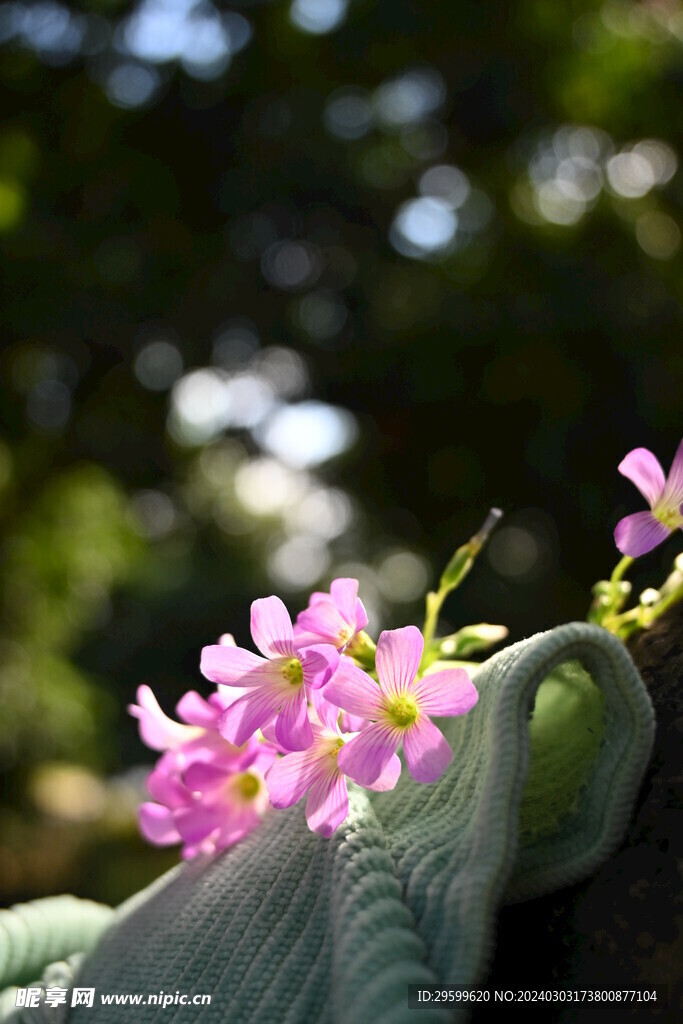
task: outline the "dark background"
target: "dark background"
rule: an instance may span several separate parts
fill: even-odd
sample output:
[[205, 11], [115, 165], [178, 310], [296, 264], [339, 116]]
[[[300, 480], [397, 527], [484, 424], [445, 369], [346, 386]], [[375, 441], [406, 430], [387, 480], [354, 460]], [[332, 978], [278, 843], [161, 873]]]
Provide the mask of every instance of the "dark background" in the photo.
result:
[[[422, 596], [454, 549], [475, 531], [493, 504], [507, 516], [470, 578], [444, 609], [447, 627], [478, 621], [506, 623], [513, 639], [585, 615], [593, 582], [609, 573], [617, 557], [611, 533], [619, 517], [644, 505], [616, 467], [633, 446], [651, 447], [667, 469], [681, 435], [681, 175], [678, 165], [683, 11], [678, 2], [464, 4], [303, 0], [286, 3], [102, 2], [77, 4], [15, 2], [0, 7], [0, 228], [3, 340], [0, 362], [0, 546], [3, 564], [0, 633], [0, 762], [6, 785], [0, 816], [0, 898], [5, 902], [64, 890], [118, 902], [176, 859], [176, 852], [147, 850], [137, 837], [134, 816], [145, 765], [152, 763], [124, 709], [140, 683], [149, 683], [168, 712], [185, 689], [204, 686], [197, 668], [200, 648], [228, 629], [247, 644], [250, 600], [277, 591], [295, 614], [311, 590], [339, 574], [358, 575], [374, 629], [422, 621]], [[677, 549], [674, 540], [643, 560], [635, 586], [657, 582]]]

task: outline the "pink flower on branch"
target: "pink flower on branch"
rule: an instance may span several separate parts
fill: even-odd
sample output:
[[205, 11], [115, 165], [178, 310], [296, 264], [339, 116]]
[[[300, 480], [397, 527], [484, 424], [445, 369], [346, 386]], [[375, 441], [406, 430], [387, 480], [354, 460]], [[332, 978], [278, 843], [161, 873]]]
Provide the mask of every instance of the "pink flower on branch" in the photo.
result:
[[[308, 794], [306, 805], [306, 819], [311, 830], [328, 838], [348, 816], [349, 804], [346, 778], [338, 763], [338, 757], [346, 742], [336, 724], [339, 709], [327, 704], [321, 724], [313, 723], [313, 745], [305, 751], [288, 754], [273, 765], [266, 774], [266, 781], [271, 803], [276, 808], [290, 807]], [[399, 757], [395, 754], [389, 758], [379, 778], [369, 788], [378, 791], [393, 789], [400, 775], [401, 767]]]
[[443, 735], [431, 720], [430, 715], [451, 716], [465, 714], [476, 702], [479, 695], [463, 669], [447, 669], [417, 679], [424, 643], [422, 635], [415, 626], [382, 632], [377, 645], [376, 664], [379, 684], [347, 660], [323, 691], [327, 700], [349, 712], [368, 720], [372, 723], [345, 745], [338, 754], [338, 768], [361, 785], [368, 786], [376, 782], [402, 743], [409, 771], [417, 781], [427, 783], [437, 780], [452, 760], [452, 752]]
[[150, 687], [142, 685], [137, 688], [137, 704], [128, 705], [128, 712], [137, 719], [141, 738], [146, 745], [154, 750], [171, 752], [176, 763], [182, 766], [192, 760], [218, 760], [230, 764], [242, 755], [240, 749], [226, 741], [218, 732], [218, 724], [225, 709], [239, 694], [226, 696], [216, 693], [211, 694], [207, 700], [195, 691], [190, 691], [183, 696], [175, 708], [181, 723], [169, 718], [160, 707]]
[[219, 722], [220, 733], [235, 745], [241, 745], [258, 729], [274, 720], [276, 741], [287, 750], [304, 750], [312, 744], [313, 736], [308, 716], [306, 688], [318, 689], [331, 678], [339, 663], [339, 654], [331, 644], [320, 644], [301, 648], [295, 639], [291, 619], [282, 601], [275, 596], [253, 601], [251, 612], [251, 629], [253, 640], [264, 657], [260, 657], [245, 649], [220, 644], [204, 647], [201, 658], [201, 670], [205, 677], [221, 686], [242, 688], [246, 691], [224, 711]]
[[139, 817], [141, 832], [146, 839], [157, 846], [183, 842], [183, 858], [188, 859], [200, 853], [210, 853], [224, 849], [239, 841], [259, 824], [268, 806], [264, 774], [276, 758], [276, 751], [268, 744], [252, 739], [232, 763], [204, 760], [196, 760], [182, 766], [172, 752], [165, 754], [147, 780], [148, 790], [156, 802], [148, 802], [141, 805]]
[[156, 845], [183, 843], [183, 857], [189, 858], [201, 852], [212, 852], [232, 845], [258, 824], [268, 804], [263, 774], [277, 756], [274, 748], [253, 738], [239, 748], [228, 741], [218, 732], [218, 723], [234, 696], [212, 693], [207, 700], [194, 691], [185, 694], [177, 704], [178, 723], [164, 714], [149, 687], [140, 685], [137, 692], [137, 703], [129, 706], [130, 713], [138, 719], [142, 739], [149, 746], [164, 753], [147, 779], [147, 788], [153, 800], [142, 804], [139, 816], [140, 830], [147, 840]]
[[308, 608], [298, 615], [295, 627], [295, 636], [300, 646], [323, 643], [329, 643], [339, 650], [343, 649], [355, 635], [363, 630], [369, 621], [363, 605], [358, 596], [358, 580], [349, 578], [339, 578], [332, 581], [329, 593], [315, 592], [310, 596]]
[[619, 471], [634, 483], [650, 506], [650, 510], [632, 514], [621, 519], [615, 530], [615, 544], [622, 554], [635, 558], [652, 550], [669, 537], [674, 530], [683, 528], [683, 439], [677, 450], [667, 479], [657, 458], [646, 448], [637, 448], [627, 454], [618, 467]]

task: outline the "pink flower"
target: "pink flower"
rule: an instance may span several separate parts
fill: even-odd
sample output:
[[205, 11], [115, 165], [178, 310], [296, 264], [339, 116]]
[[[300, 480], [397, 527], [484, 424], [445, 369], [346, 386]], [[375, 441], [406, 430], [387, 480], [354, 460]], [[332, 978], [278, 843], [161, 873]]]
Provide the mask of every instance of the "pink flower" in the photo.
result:
[[130, 705], [129, 711], [138, 719], [142, 740], [154, 749], [165, 751], [147, 780], [147, 788], [154, 802], [146, 802], [140, 807], [139, 819], [141, 832], [146, 839], [156, 845], [183, 843], [183, 857], [188, 858], [200, 852], [211, 852], [231, 845], [257, 825], [268, 803], [263, 775], [276, 756], [275, 749], [252, 738], [243, 747], [236, 747], [221, 736], [217, 725], [232, 697], [214, 693], [206, 700], [194, 691], [186, 693], [177, 704], [177, 713], [182, 722], [176, 722], [165, 715], [149, 687], [141, 685], [137, 692], [138, 704]]
[[241, 745], [258, 729], [275, 719], [275, 733], [278, 743], [288, 750], [304, 750], [314, 741], [309, 718], [305, 687], [318, 688], [329, 680], [338, 666], [339, 654], [331, 644], [324, 644], [300, 648], [295, 640], [291, 619], [282, 601], [275, 596], [253, 601], [251, 612], [251, 631], [255, 644], [265, 657], [260, 657], [243, 648], [220, 645], [207, 646], [202, 650], [201, 671], [210, 680], [223, 686], [243, 687], [247, 692], [232, 703], [223, 713], [219, 722], [219, 728], [223, 736], [236, 745]]
[[188, 859], [200, 853], [213, 853], [235, 844], [259, 824], [268, 806], [268, 797], [263, 775], [274, 761], [277, 751], [272, 747], [253, 738], [233, 762], [196, 760], [182, 767], [171, 753], [165, 754], [149, 777], [147, 783], [150, 794], [156, 802], [143, 803], [139, 813], [140, 830], [146, 839], [157, 846], [183, 842], [183, 858]]
[[667, 479], [657, 458], [646, 448], [638, 448], [628, 453], [619, 465], [618, 470], [634, 483], [648, 502], [650, 510], [632, 514], [621, 519], [615, 530], [615, 544], [622, 553], [635, 558], [652, 550], [669, 537], [674, 530], [683, 527], [683, 439], [679, 445]]
[[136, 693], [138, 703], [128, 705], [128, 712], [138, 720], [141, 739], [150, 749], [173, 752], [176, 762], [182, 765], [190, 760], [205, 759], [219, 759], [231, 763], [240, 752], [236, 747], [225, 740], [217, 730], [220, 717], [233, 698], [214, 693], [207, 700], [195, 691], [187, 692], [177, 704], [176, 711], [182, 722], [176, 722], [163, 712], [150, 688], [141, 684]]
[[331, 583], [330, 593], [315, 592], [310, 596], [308, 608], [298, 615], [295, 628], [295, 638], [301, 646], [323, 643], [329, 643], [339, 650], [343, 649], [355, 635], [364, 629], [368, 622], [364, 607], [358, 596], [358, 581], [350, 578], [338, 578]]
[[138, 719], [140, 736], [145, 745], [156, 750], [166, 750], [174, 748], [199, 736], [201, 732], [196, 725], [182, 724], [171, 719], [163, 712], [150, 687], [141, 684], [136, 693], [138, 704], [128, 704], [128, 710], [131, 715]]
[[[350, 714], [328, 701], [326, 697], [327, 686], [309, 692], [309, 696], [319, 720], [339, 728], [342, 733], [352, 733], [359, 732], [368, 725], [367, 720], [359, 716]], [[353, 659], [342, 654], [337, 672], [339, 672], [348, 665], [355, 666]]]
[[379, 778], [402, 742], [409, 773], [418, 781], [428, 783], [438, 779], [452, 759], [452, 752], [442, 733], [431, 721], [430, 715], [453, 716], [465, 713], [476, 703], [479, 695], [463, 669], [444, 670], [417, 679], [424, 643], [423, 636], [415, 626], [382, 632], [377, 645], [376, 662], [379, 685], [354, 665], [346, 662], [325, 688], [324, 695], [328, 701], [368, 720], [372, 723], [341, 749], [338, 755], [338, 768], [360, 785], [369, 786]]
[[[337, 709], [328, 704], [330, 711], [321, 724], [312, 723], [313, 742], [310, 748], [301, 752], [291, 753], [274, 763], [265, 776], [271, 804], [277, 808], [285, 808], [297, 803], [307, 792], [306, 817], [310, 829], [328, 838], [348, 815], [349, 803], [346, 779], [338, 764], [338, 756], [346, 743], [336, 724]], [[394, 754], [389, 759], [383, 771], [370, 788], [377, 790], [389, 790], [395, 786], [401, 771], [400, 759]]]

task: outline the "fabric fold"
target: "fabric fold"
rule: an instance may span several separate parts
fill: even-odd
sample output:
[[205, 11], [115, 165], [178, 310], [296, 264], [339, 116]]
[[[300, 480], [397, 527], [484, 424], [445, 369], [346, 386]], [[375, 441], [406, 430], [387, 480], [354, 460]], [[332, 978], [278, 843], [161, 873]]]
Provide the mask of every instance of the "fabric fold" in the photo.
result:
[[[271, 813], [257, 831], [223, 854], [182, 865], [120, 909], [93, 953], [86, 957], [75, 982], [102, 992], [211, 994], [211, 1005], [166, 1007], [162, 1018], [172, 1024], [191, 1022], [351, 1024], [453, 1019], [451, 1010], [408, 1010], [407, 984], [483, 984], [495, 939], [496, 914], [502, 903], [547, 893], [593, 873], [624, 835], [650, 754], [654, 732], [653, 707], [624, 645], [600, 627], [574, 622], [520, 642], [492, 657], [475, 672], [479, 701], [468, 715], [439, 722], [455, 754], [452, 763], [438, 783], [420, 786], [405, 771], [394, 791], [373, 794], [350, 786], [351, 815], [329, 840], [312, 834], [306, 827], [303, 806]], [[124, 1022], [130, 1007], [100, 1006], [94, 1018], [100, 1024]], [[158, 1006], [137, 1006], [134, 1017], [142, 1024], [160, 1019]], [[76, 1007], [67, 1014], [69, 1024], [93, 1019], [91, 1008]], [[19, 1009], [6, 1018], [16, 1024], [24, 1019]]]

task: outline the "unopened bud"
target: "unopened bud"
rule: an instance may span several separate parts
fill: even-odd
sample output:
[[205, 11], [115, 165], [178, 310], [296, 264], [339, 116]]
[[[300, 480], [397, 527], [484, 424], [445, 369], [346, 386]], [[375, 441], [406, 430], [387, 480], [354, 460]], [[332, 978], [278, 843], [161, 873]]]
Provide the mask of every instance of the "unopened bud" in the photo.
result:
[[358, 632], [349, 642], [344, 649], [345, 654], [352, 657], [366, 668], [374, 668], [375, 660], [376, 645], [368, 634], [364, 630]]
[[440, 592], [447, 592], [458, 587], [472, 567], [476, 558], [492, 530], [503, 515], [501, 509], [493, 508], [480, 528], [467, 543], [458, 548], [443, 572], [440, 582]]
[[443, 639], [439, 646], [439, 654], [443, 656], [466, 658], [478, 651], [484, 650], [505, 639], [509, 631], [505, 626], [482, 623], [465, 627], [450, 636]]

